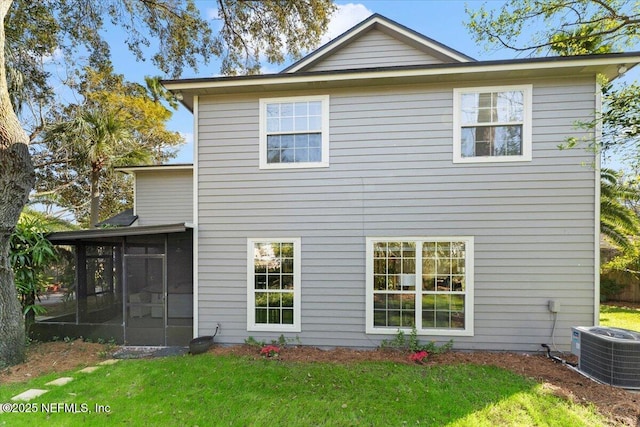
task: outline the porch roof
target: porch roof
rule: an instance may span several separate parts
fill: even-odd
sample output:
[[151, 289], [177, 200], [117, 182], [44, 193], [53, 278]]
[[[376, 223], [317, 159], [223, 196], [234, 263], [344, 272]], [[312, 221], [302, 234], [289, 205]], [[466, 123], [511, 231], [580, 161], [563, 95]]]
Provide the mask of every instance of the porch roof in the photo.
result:
[[85, 241], [90, 241], [98, 239], [113, 238], [129, 236], [157, 234], [178, 233], [193, 228], [192, 226], [186, 223], [173, 224], [142, 226], [123, 227], [111, 228], [103, 228], [83, 230], [56, 232], [47, 235], [47, 239], [52, 242], [58, 244], [66, 244], [73, 245]]

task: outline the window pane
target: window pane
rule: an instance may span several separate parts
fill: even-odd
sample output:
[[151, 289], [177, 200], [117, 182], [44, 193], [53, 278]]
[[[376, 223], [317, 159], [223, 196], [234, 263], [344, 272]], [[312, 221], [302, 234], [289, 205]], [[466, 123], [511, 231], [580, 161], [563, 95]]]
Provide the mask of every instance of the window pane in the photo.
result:
[[466, 127], [461, 129], [461, 157], [475, 157], [475, 144], [476, 146], [475, 137], [475, 128], [471, 127]]
[[319, 162], [322, 160], [321, 155], [321, 148], [317, 147], [319, 148], [310, 148], [309, 151], [309, 161], [312, 162]]
[[294, 247], [293, 243], [282, 243], [281, 246], [281, 255], [282, 257], [293, 258], [294, 256]]
[[268, 312], [268, 323], [273, 324], [280, 324], [281, 322], [281, 310], [279, 309], [269, 309]]
[[257, 308], [256, 307], [255, 314], [256, 320], [255, 320], [257, 324], [263, 324], [267, 323], [267, 309]]
[[322, 121], [321, 116], [309, 116], [308, 119], [308, 129], [313, 131], [314, 130], [321, 130], [322, 126]]
[[306, 117], [308, 114], [308, 103], [306, 102], [296, 102], [294, 106], [295, 115], [298, 117]]
[[374, 309], [377, 310], [382, 309], [386, 309], [387, 305], [387, 295], [385, 294], [374, 294]]
[[276, 132], [280, 131], [280, 123], [278, 118], [268, 118], [267, 121], [267, 132]]
[[280, 149], [281, 145], [281, 136], [277, 135], [269, 135], [267, 138], [267, 149], [270, 150]]
[[280, 104], [267, 104], [266, 109], [268, 119], [269, 118], [279, 118], [280, 114]]
[[308, 146], [311, 147], [316, 148], [320, 148], [321, 146], [322, 138], [320, 133], [311, 133], [313, 134], [308, 134]]
[[435, 291], [436, 276], [432, 274], [430, 275], [423, 275], [422, 288], [425, 291]]
[[294, 162], [294, 150], [292, 149], [281, 150], [281, 162], [284, 163], [290, 163]]
[[465, 283], [465, 276], [461, 275], [457, 276], [452, 276], [451, 281], [451, 287], [452, 291], [457, 291], [462, 292], [466, 290]]
[[289, 309], [283, 309], [282, 312], [282, 323], [285, 324], [293, 324], [293, 310]]
[[386, 315], [386, 311], [382, 310], [375, 310], [374, 313], [374, 326], [382, 327], [387, 326]]
[[408, 291], [416, 290], [415, 289], [415, 282], [416, 278], [415, 274], [402, 274], [400, 277], [401, 290]]
[[310, 101], [312, 102], [308, 102], [308, 109], [309, 115], [316, 116], [320, 116], [322, 113], [322, 102], [320, 101]]
[[280, 105], [280, 114], [282, 118], [289, 117], [293, 117], [294, 113], [294, 108], [293, 103], [283, 103], [281, 104]]
[[293, 135], [283, 135], [279, 137], [280, 139], [280, 148], [284, 149], [286, 148], [290, 148], [294, 147], [294, 139]]
[[270, 275], [267, 281], [269, 290], [270, 289], [280, 289], [280, 278], [279, 274], [274, 276]]
[[280, 131], [283, 132], [292, 132], [294, 129], [294, 121], [292, 117], [282, 117], [280, 121]]
[[522, 155], [522, 126], [518, 125], [519, 126], [499, 126], [494, 128], [493, 155], [496, 156]]
[[309, 129], [308, 122], [308, 120], [306, 116], [302, 117], [295, 117], [294, 126], [295, 131], [305, 131]]
[[256, 292], [255, 295], [255, 307], [262, 307], [266, 308], [267, 306], [268, 301], [267, 294], [266, 292]]
[[267, 155], [267, 163], [279, 163], [281, 162], [280, 155], [280, 150], [268, 150]]
[[425, 242], [423, 245], [423, 258], [431, 258], [435, 257], [435, 242]]
[[271, 308], [277, 308], [281, 307], [281, 294], [278, 292], [272, 292], [268, 294], [268, 307]]
[[296, 148], [294, 152], [294, 161], [295, 163], [308, 162], [309, 160], [309, 150], [305, 148]]
[[524, 93], [521, 91], [510, 91], [506, 92], [501, 92], [496, 94], [496, 113], [497, 115], [496, 122], [514, 122], [523, 121], [524, 117]]
[[465, 259], [453, 259], [451, 262], [451, 273], [454, 274], [464, 274], [465, 270], [464, 267], [465, 263]]
[[287, 258], [282, 260], [282, 272], [285, 273], [293, 273], [293, 269], [294, 261], [292, 258]]
[[451, 244], [448, 242], [437, 242], [436, 247], [437, 257], [440, 258], [449, 258], [451, 253]]
[[293, 275], [283, 275], [282, 278], [282, 289], [293, 289], [294, 285], [293, 279]]
[[266, 289], [267, 281], [267, 276], [265, 275], [260, 275], [256, 274], [255, 277], [255, 289]]
[[284, 307], [288, 307], [293, 308], [294, 303], [293, 305], [294, 296], [293, 292], [288, 292], [281, 294], [282, 296], [282, 306]]

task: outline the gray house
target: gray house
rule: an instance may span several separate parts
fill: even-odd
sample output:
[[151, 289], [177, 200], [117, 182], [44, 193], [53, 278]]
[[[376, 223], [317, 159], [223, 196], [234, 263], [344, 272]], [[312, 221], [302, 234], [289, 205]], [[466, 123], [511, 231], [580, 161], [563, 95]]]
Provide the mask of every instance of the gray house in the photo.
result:
[[[191, 179], [183, 176], [187, 168], [130, 168], [127, 172], [136, 174], [136, 224], [111, 232], [125, 234], [122, 250], [126, 256], [128, 234], [173, 224], [175, 229], [160, 231], [168, 243], [172, 235], [187, 233], [193, 242], [193, 269], [181, 275], [192, 283], [191, 335], [211, 335], [219, 325], [218, 343], [242, 343], [248, 336], [269, 340], [281, 336], [298, 338], [303, 345], [373, 347], [401, 331], [416, 329], [422, 340], [453, 341], [456, 349], [534, 351], [547, 342], [569, 350], [571, 326], [598, 323], [599, 176], [597, 155], [585, 149], [558, 150], [569, 137], [590, 140], [597, 136], [575, 124], [594, 120], [600, 106], [598, 73], [611, 79], [640, 62], [640, 53], [480, 62], [381, 16], [374, 15], [278, 74], [163, 81], [194, 114], [195, 153]], [[156, 290], [156, 312], [163, 314], [154, 325], [163, 344], [170, 342], [171, 285], [166, 270], [164, 284]], [[120, 309], [125, 342], [140, 335], [126, 332], [136, 303], [130, 298], [149, 287], [124, 281]], [[162, 263], [170, 269], [169, 242]], [[56, 237], [68, 244], [74, 240], [69, 235]], [[175, 177], [175, 186], [162, 181]]]

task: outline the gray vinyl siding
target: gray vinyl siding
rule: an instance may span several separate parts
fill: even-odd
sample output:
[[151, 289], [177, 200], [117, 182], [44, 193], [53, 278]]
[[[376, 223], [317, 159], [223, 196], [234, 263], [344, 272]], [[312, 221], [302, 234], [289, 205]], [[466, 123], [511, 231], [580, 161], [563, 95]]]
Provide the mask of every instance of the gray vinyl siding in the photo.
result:
[[431, 55], [398, 40], [378, 30], [372, 30], [315, 64], [306, 71], [318, 71], [337, 70], [391, 66], [422, 65], [439, 64], [444, 62], [436, 56]]
[[136, 187], [135, 198], [135, 214], [139, 217], [136, 224], [142, 226], [150, 225], [173, 224], [193, 221], [193, 175], [192, 170], [152, 170], [148, 171], [137, 171], [135, 182]]
[[[566, 351], [570, 345], [570, 326], [592, 324], [594, 312], [594, 232], [595, 178], [593, 153], [581, 148], [559, 151], [558, 146], [569, 136], [586, 136], [573, 123], [592, 118], [595, 106], [595, 82], [587, 79], [500, 82], [506, 84], [533, 83], [533, 158], [532, 162], [465, 164], [452, 164], [452, 99], [454, 86], [411, 86], [368, 89], [343, 89], [330, 92], [330, 167], [316, 169], [258, 170], [258, 95], [238, 98], [201, 97], [199, 108], [199, 214], [199, 335], [209, 335], [221, 323], [220, 343], [241, 343], [248, 335], [267, 340], [277, 338], [281, 333], [246, 332], [247, 276], [247, 238], [301, 237], [302, 333], [285, 335], [298, 337], [304, 345], [371, 347], [393, 336], [365, 334], [365, 237], [390, 237], [473, 236], [475, 240], [475, 317], [474, 337], [454, 337], [455, 348], [524, 351], [537, 351], [542, 343], [552, 343], [553, 317], [547, 309], [548, 300], [557, 299], [561, 305], [555, 330], [555, 344]], [[422, 340], [444, 340], [448, 337], [423, 336]], [[468, 86], [487, 86], [490, 81]]]

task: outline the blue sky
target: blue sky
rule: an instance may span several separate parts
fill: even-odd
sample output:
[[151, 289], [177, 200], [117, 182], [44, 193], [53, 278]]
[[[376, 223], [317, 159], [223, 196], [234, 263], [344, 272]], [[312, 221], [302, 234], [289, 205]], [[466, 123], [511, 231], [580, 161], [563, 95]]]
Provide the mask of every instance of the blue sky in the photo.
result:
[[[399, 23], [479, 60], [507, 59], [515, 57], [517, 53], [505, 49], [488, 51], [485, 45], [476, 45], [464, 24], [468, 19], [465, 8], [476, 9], [484, 4], [489, 8], [498, 8], [505, 2], [501, 1], [413, 0], [367, 0], [359, 2], [349, 1], [336, 1], [338, 8], [332, 19], [329, 29], [322, 42], [326, 42], [336, 37], [373, 13], [379, 13]], [[121, 33], [107, 36], [112, 42], [113, 61], [116, 72], [124, 74], [128, 80], [143, 83], [145, 75], [160, 75], [150, 62], [136, 63], [134, 57], [122, 46]], [[193, 119], [191, 113], [181, 106], [169, 123], [169, 128], [182, 133], [187, 143], [171, 163], [191, 163], [193, 158]], [[182, 77], [205, 77], [219, 75], [220, 64], [215, 61], [205, 67], [201, 67], [197, 74], [186, 70]], [[213, 19], [216, 15], [216, 0], [195, 0], [204, 16]], [[278, 65], [268, 64], [263, 65], [263, 73], [275, 73], [286, 67], [287, 63]], [[632, 70], [629, 77], [634, 78], [640, 74], [640, 70]]]

